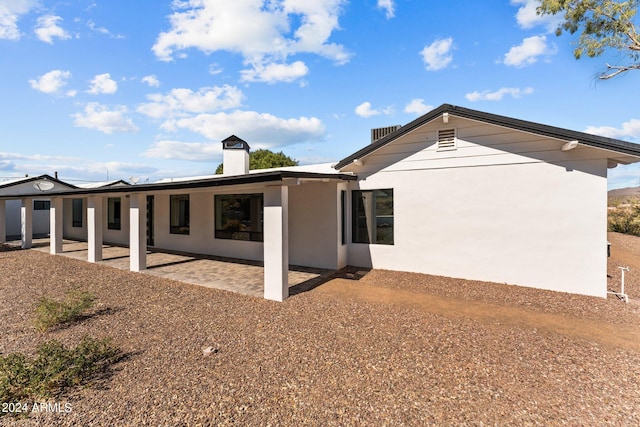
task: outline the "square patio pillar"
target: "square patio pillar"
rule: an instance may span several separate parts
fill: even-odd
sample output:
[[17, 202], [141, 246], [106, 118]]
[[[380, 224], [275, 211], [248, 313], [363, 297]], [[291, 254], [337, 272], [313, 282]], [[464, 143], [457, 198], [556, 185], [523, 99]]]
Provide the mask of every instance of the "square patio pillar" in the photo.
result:
[[146, 196], [139, 194], [130, 194], [130, 270], [138, 272], [146, 269], [146, 252], [147, 248], [146, 233]]
[[101, 261], [103, 257], [102, 253], [103, 239], [103, 228], [102, 224], [103, 208], [103, 199], [99, 196], [91, 196], [87, 198], [87, 231], [88, 253], [88, 262], [94, 262]]
[[50, 253], [55, 255], [63, 252], [63, 199], [59, 197], [50, 198]]
[[6, 241], [6, 201], [4, 200], [0, 200], [0, 243], [5, 243]]
[[24, 198], [21, 201], [21, 246], [24, 250], [32, 247], [33, 229], [33, 203], [32, 199]]
[[263, 227], [264, 245], [264, 298], [269, 300], [282, 301], [289, 296], [288, 277], [289, 252], [288, 247], [288, 187], [284, 186], [277, 187], [266, 187], [264, 194], [264, 223]]

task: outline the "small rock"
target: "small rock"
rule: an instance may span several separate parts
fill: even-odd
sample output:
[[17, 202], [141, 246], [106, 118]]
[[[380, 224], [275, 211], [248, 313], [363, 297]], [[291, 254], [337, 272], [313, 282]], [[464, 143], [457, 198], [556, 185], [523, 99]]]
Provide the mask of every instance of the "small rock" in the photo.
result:
[[211, 346], [209, 346], [207, 347], [202, 349], [202, 352], [204, 356], [209, 356], [210, 354], [217, 353], [219, 350], [219, 348]]

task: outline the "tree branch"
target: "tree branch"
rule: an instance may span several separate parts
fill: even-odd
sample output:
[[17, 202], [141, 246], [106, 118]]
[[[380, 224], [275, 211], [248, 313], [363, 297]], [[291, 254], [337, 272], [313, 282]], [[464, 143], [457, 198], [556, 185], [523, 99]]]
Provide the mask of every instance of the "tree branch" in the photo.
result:
[[598, 78], [602, 80], [607, 80], [612, 78], [620, 74], [630, 70], [640, 70], [640, 64], [636, 64], [627, 66], [613, 66], [607, 63], [606, 66], [609, 70], [616, 70], [609, 73], [602, 73]]

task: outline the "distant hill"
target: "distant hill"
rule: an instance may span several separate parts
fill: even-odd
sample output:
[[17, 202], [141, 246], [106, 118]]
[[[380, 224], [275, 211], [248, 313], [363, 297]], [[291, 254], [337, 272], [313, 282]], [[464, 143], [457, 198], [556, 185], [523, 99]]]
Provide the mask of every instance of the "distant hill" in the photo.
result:
[[608, 191], [608, 206], [617, 205], [623, 203], [640, 203], [640, 187], [627, 187], [629, 188], [616, 189]]

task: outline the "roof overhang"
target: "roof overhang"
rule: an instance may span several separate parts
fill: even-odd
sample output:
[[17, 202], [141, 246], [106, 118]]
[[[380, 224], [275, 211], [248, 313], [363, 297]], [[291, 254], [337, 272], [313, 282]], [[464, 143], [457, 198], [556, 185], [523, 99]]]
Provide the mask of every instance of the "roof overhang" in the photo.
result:
[[413, 121], [375, 142], [367, 146], [338, 162], [334, 167], [339, 170], [353, 163], [361, 162], [362, 158], [385, 146], [394, 140], [422, 126], [435, 120], [442, 120], [446, 123], [453, 116], [499, 126], [569, 142], [577, 140], [579, 144], [613, 152], [611, 158], [620, 163], [631, 163], [635, 161], [640, 161], [640, 145], [626, 141], [589, 134], [498, 115], [447, 104], [443, 104], [439, 107]]
[[[356, 176], [351, 174], [333, 173], [328, 174], [320, 173], [292, 171], [271, 171], [263, 173], [256, 173], [234, 176], [222, 176], [212, 178], [184, 181], [144, 184], [128, 186], [104, 187], [89, 189], [80, 188], [61, 191], [52, 191], [36, 195], [42, 197], [73, 197], [106, 194], [118, 194], [151, 193], [178, 190], [192, 190], [235, 186], [251, 184], [258, 185], [288, 185], [292, 182], [315, 181], [325, 182], [334, 181], [348, 181], [357, 180]], [[15, 194], [4, 196], [0, 195], [0, 200], [23, 198], [32, 198], [35, 194]]]

